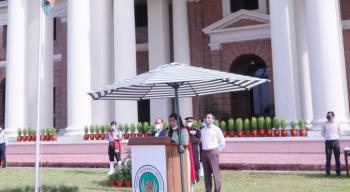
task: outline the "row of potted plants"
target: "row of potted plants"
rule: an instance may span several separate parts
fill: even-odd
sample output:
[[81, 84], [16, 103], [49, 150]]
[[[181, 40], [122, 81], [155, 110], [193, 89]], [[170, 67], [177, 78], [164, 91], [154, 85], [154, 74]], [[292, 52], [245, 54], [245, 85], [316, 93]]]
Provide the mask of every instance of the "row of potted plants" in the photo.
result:
[[[283, 136], [281, 137], [292, 136], [306, 136], [305, 121], [300, 119], [298, 123], [296, 121], [291, 121], [290, 124], [289, 135], [288, 133], [286, 120], [282, 119], [280, 120], [275, 117], [272, 120], [271, 117], [261, 117], [257, 118], [253, 116], [251, 119], [245, 118], [247, 119], [237, 118], [235, 121], [232, 117], [227, 121], [221, 121], [217, 120], [213, 123], [220, 127], [223, 132], [225, 137], [244, 137], [242, 136], [249, 137], [257, 137], [255, 136], [265, 137], [263, 136], [272, 137], [272, 136], [276, 137]], [[297, 129], [297, 124], [299, 125]]]
[[128, 187], [128, 188], [132, 187], [131, 174], [131, 161], [124, 165], [118, 166], [113, 174], [109, 176], [109, 185], [112, 187]]
[[[35, 141], [36, 139], [36, 130], [32, 128], [26, 128], [22, 129], [20, 127], [17, 131], [18, 136], [17, 137], [17, 141], [20, 142], [24, 142]], [[50, 128], [44, 128], [40, 129], [41, 135], [40, 137], [41, 141], [57, 141], [56, 129], [52, 127]]]

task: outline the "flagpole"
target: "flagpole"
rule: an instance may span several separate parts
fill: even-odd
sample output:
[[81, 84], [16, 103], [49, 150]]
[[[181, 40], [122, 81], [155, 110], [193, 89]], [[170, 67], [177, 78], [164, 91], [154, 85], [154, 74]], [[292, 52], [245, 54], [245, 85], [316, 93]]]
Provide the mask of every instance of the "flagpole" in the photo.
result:
[[41, 100], [42, 93], [41, 95], [41, 90], [43, 75], [43, 69], [44, 59], [43, 55], [45, 40], [45, 15], [43, 7], [45, 2], [45, 0], [40, 0], [39, 13], [39, 37], [38, 58], [38, 77], [37, 104], [37, 116], [36, 137], [36, 148], [35, 169], [35, 192], [39, 192], [40, 190], [40, 160], [41, 162], [40, 155], [41, 141], [40, 137], [41, 133], [40, 129], [41, 125], [41, 117], [42, 113], [41, 106]]

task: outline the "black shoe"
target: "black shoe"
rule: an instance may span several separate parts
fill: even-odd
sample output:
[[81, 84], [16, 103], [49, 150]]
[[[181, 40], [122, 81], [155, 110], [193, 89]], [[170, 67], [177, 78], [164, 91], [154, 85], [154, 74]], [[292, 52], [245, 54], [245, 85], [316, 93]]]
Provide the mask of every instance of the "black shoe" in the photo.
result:
[[331, 174], [327, 173], [323, 176], [328, 177], [330, 177], [330, 175]]

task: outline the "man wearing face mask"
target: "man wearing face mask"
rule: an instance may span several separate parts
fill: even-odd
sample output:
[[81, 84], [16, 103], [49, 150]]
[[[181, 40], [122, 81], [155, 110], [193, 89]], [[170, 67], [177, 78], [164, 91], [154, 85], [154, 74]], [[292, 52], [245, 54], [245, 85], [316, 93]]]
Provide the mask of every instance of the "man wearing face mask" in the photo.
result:
[[121, 155], [120, 157], [121, 151], [121, 147], [120, 142], [122, 139], [123, 135], [122, 131], [117, 129], [117, 125], [116, 121], [112, 121], [111, 124], [111, 128], [108, 133], [107, 136], [107, 140], [109, 141], [109, 145], [108, 148], [110, 171], [109, 169], [108, 175], [109, 175], [113, 174], [114, 170], [114, 162], [116, 159], [116, 163], [117, 161], [118, 165], [121, 165]]
[[206, 192], [212, 192], [212, 175], [214, 176], [214, 180], [215, 192], [221, 192], [221, 182], [219, 164], [219, 151], [225, 147], [225, 140], [222, 132], [220, 128], [214, 125], [215, 116], [209, 112], [206, 117], [205, 121], [207, 126], [201, 129], [201, 139], [203, 152], [202, 153], [202, 164], [203, 164], [205, 184]]
[[6, 154], [5, 154], [7, 143], [7, 138], [4, 131], [2, 127], [0, 125], [0, 166], [1, 164], [2, 168], [6, 168]]
[[190, 141], [192, 145], [192, 149], [194, 165], [196, 181], [198, 184], [199, 180], [199, 175], [200, 165], [199, 156], [199, 152], [200, 134], [200, 129], [197, 127], [193, 126], [193, 122], [194, 118], [192, 117], [187, 117], [186, 119], [185, 117], [186, 123], [186, 128], [188, 129], [190, 138]]
[[325, 122], [322, 126], [322, 128], [321, 133], [325, 140], [325, 144], [326, 162], [326, 175], [324, 176], [330, 176], [330, 172], [331, 162], [332, 151], [333, 151], [335, 159], [336, 165], [336, 174], [337, 176], [341, 176], [341, 172], [340, 157], [340, 149], [339, 138], [344, 134], [340, 125], [334, 121], [335, 116], [334, 112], [330, 111], [327, 114], [327, 122]]
[[163, 119], [161, 118], [156, 118], [155, 123], [155, 129], [152, 133], [152, 136], [157, 137], [167, 136], [167, 130], [163, 128]]

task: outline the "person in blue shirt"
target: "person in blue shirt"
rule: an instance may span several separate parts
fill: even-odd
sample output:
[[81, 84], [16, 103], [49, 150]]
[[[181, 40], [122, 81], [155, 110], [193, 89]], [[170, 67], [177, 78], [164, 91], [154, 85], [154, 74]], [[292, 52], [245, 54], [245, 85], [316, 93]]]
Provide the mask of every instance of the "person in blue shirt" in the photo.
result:
[[167, 136], [167, 131], [164, 127], [163, 129], [163, 119], [161, 118], [156, 118], [155, 123], [155, 129], [152, 133], [152, 136], [157, 137]]

